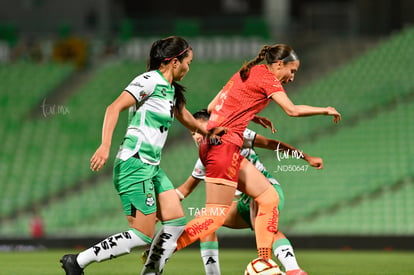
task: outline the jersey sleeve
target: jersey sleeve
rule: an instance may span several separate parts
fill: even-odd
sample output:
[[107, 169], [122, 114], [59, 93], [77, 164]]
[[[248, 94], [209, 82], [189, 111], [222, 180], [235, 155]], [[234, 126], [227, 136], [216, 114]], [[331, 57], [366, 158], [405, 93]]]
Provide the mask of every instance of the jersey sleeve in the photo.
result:
[[256, 137], [256, 132], [253, 131], [249, 129], [246, 129], [243, 134], [243, 148], [253, 148], [255, 139]]
[[205, 178], [205, 167], [202, 163], [200, 159], [198, 159], [193, 169], [192, 176], [197, 179], [202, 180], [206, 179]]
[[156, 81], [155, 80], [156, 76], [150, 73], [145, 73], [138, 76], [132, 80], [132, 81], [124, 90], [131, 94], [136, 100], [138, 104], [150, 96], [153, 92], [156, 85]]
[[269, 73], [268, 72], [261, 80], [261, 85], [267, 97], [270, 98], [274, 93], [279, 92], [285, 92], [285, 91], [281, 83], [280, 82], [273, 74]]

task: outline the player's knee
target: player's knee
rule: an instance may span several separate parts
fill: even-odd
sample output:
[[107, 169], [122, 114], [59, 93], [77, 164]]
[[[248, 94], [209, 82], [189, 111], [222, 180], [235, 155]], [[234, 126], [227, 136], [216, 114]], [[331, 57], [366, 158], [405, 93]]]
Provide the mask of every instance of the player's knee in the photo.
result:
[[271, 207], [279, 204], [279, 196], [276, 190], [271, 186], [269, 186], [269, 188], [257, 197], [255, 200], [258, 203], [259, 207], [268, 206], [270, 206]]

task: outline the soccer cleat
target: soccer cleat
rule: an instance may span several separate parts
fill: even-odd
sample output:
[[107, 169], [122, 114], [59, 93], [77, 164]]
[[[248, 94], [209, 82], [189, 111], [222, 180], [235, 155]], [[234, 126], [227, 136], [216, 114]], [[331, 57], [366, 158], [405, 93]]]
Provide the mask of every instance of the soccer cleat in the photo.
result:
[[76, 260], [77, 256], [77, 254], [67, 254], [62, 257], [60, 261], [62, 264], [62, 268], [65, 270], [66, 274], [67, 275], [82, 275], [84, 274], [83, 270], [79, 265]]
[[294, 269], [296, 270], [292, 270], [286, 271], [286, 273], [284, 274], [289, 275], [308, 275], [308, 273], [300, 269]]

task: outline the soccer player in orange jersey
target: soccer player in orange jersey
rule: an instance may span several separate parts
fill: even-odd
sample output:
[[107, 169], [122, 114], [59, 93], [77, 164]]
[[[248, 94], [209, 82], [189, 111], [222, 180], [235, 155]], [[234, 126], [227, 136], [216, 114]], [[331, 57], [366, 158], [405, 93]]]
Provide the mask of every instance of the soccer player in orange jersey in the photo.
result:
[[[205, 237], [218, 229], [224, 222], [232, 202], [236, 188], [254, 199], [258, 206], [258, 212], [255, 222], [256, 245], [258, 250], [258, 256], [265, 261], [271, 258], [273, 237], [278, 230], [278, 211], [277, 207], [279, 200], [278, 194], [263, 175], [250, 163], [240, 155], [240, 149], [243, 143], [243, 133], [250, 121], [272, 101], [276, 102], [288, 116], [299, 117], [317, 115], [326, 115], [333, 116], [335, 124], [342, 118], [340, 114], [334, 107], [315, 107], [307, 105], [296, 105], [289, 99], [282, 85], [293, 81], [300, 64], [299, 58], [292, 48], [284, 44], [277, 44], [272, 46], [264, 46], [255, 58], [243, 65], [239, 71], [235, 73], [209, 105], [211, 116], [207, 127], [210, 133], [199, 146], [199, 156], [206, 168], [206, 197], [205, 214], [198, 216], [186, 224], [185, 230], [177, 242], [177, 249], [181, 249], [201, 238]], [[245, 184], [237, 184], [241, 166], [247, 171]], [[224, 126], [228, 131], [223, 135], [217, 138], [215, 129], [219, 129]]]
[[[299, 68], [300, 62], [298, 57], [290, 46], [283, 44], [277, 44], [272, 46], [264, 46], [256, 58], [247, 63], [235, 74], [231, 78], [209, 106], [211, 113], [207, 128], [213, 132], [210, 138], [206, 138], [200, 145], [199, 150], [200, 157], [206, 168], [206, 209], [211, 209], [206, 215], [197, 217], [188, 223], [184, 232], [177, 242], [179, 249], [211, 233], [223, 224], [226, 215], [232, 202], [237, 183], [240, 166], [244, 166], [248, 170], [246, 184], [237, 186], [239, 190], [253, 198], [258, 203], [258, 214], [255, 221], [256, 244], [258, 251], [258, 256], [266, 260], [270, 258], [273, 237], [278, 228], [278, 215], [277, 204], [279, 199], [276, 191], [268, 183], [265, 177], [250, 163], [240, 155], [240, 149], [243, 143], [243, 133], [249, 122], [272, 101], [276, 102], [287, 115], [295, 117], [318, 115], [326, 115], [333, 116], [336, 124], [341, 118], [340, 113], [332, 107], [316, 107], [305, 105], [296, 105], [289, 99], [282, 85], [294, 80], [295, 75]], [[221, 136], [219, 143], [214, 137], [214, 129], [219, 126], [228, 128], [227, 133]]]

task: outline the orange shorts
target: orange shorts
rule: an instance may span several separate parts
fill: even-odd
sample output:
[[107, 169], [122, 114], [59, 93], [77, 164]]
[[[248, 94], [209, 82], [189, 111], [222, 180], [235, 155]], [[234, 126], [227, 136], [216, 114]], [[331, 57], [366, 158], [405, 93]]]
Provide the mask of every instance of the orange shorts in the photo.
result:
[[206, 170], [206, 174], [205, 179], [206, 182], [211, 182], [230, 186], [237, 187], [239, 172], [242, 166], [243, 160], [245, 161], [244, 157], [240, 155], [240, 147], [234, 144], [224, 142], [218, 145], [212, 145], [207, 142], [201, 142], [199, 149], [199, 155], [200, 159], [204, 165]]

